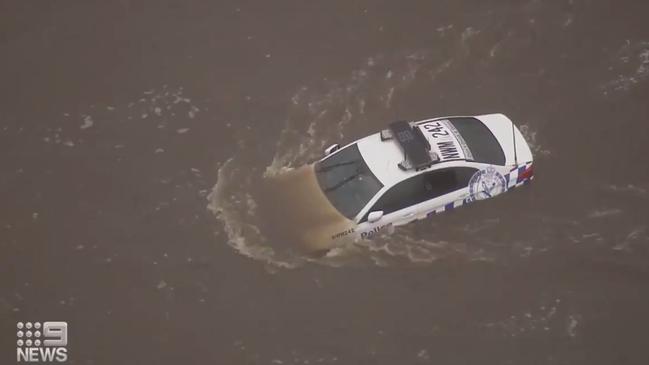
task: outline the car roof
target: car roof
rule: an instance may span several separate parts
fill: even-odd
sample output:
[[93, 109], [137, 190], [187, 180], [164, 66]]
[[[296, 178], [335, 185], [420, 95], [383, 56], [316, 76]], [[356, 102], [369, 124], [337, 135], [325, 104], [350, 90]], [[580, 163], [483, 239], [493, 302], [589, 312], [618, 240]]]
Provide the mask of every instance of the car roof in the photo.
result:
[[442, 160], [431, 165], [431, 167], [417, 171], [413, 169], [405, 170], [398, 166], [404, 159], [404, 152], [395, 140], [382, 140], [379, 132], [360, 139], [356, 142], [360, 152], [369, 168], [384, 186], [391, 186], [407, 178], [418, 174], [423, 171], [431, 171], [453, 166], [464, 166], [469, 164], [463, 159], [454, 159]]

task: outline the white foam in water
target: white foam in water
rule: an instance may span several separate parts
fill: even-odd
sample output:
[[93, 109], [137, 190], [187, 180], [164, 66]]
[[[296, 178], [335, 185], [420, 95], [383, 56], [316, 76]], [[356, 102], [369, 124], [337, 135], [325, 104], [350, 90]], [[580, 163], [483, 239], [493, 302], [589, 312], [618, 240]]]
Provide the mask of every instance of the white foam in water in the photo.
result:
[[562, 303], [561, 299], [557, 298], [553, 300], [543, 300], [538, 307], [515, 313], [495, 321], [488, 321], [481, 324], [481, 327], [500, 332], [500, 333], [509, 337], [522, 337], [529, 336], [534, 337], [540, 333], [547, 332], [552, 332], [559, 336], [567, 336], [571, 338], [577, 337], [581, 318], [580, 314], [568, 311]]
[[257, 227], [252, 222], [251, 216], [255, 215], [256, 204], [250, 195], [238, 189], [238, 182], [246, 183], [245, 179], [240, 181], [241, 173], [234, 164], [234, 159], [230, 158], [218, 170], [217, 181], [207, 198], [209, 202], [208, 207], [223, 224], [224, 229], [228, 237], [227, 243], [240, 254], [281, 268], [294, 268], [300, 265], [303, 260], [288, 261], [281, 259], [270, 246], [266, 245], [265, 239]]
[[634, 227], [629, 233], [628, 233], [626, 237], [613, 247], [616, 251], [617, 250], [631, 251], [632, 247], [630, 246], [640, 243], [644, 243], [649, 242], [649, 236], [646, 234], [647, 228], [646, 226]]
[[532, 128], [529, 124], [520, 124], [518, 128], [528, 144], [532, 152], [535, 157], [540, 157], [547, 156], [551, 155], [551, 152], [540, 144], [537, 139], [537, 131]]
[[569, 336], [569, 337], [574, 338], [577, 336], [577, 330], [579, 323], [580, 316], [576, 314], [572, 314], [568, 316], [568, 318], [566, 326], [566, 331]]
[[614, 209], [597, 209], [592, 211], [588, 214], [588, 218], [602, 218], [609, 217], [621, 214], [623, 210], [612, 208]]
[[620, 47], [613, 61], [614, 63], [609, 69], [615, 73], [614, 79], [605, 83], [601, 86], [602, 92], [606, 95], [613, 92], [625, 92], [630, 90], [642, 82], [649, 80], [649, 41], [628, 41]]
[[94, 123], [91, 116], [88, 115], [84, 115], [83, 118], [83, 122], [81, 126], [80, 125], [80, 129], [86, 129], [92, 127]]
[[462, 32], [461, 37], [461, 42], [463, 46], [468, 47], [467, 42], [476, 36], [481, 32], [471, 27], [468, 27]]
[[633, 184], [629, 184], [625, 185], [610, 185], [605, 189], [612, 192], [619, 193], [626, 193], [641, 197], [647, 197], [648, 189], [643, 187], [638, 186]]

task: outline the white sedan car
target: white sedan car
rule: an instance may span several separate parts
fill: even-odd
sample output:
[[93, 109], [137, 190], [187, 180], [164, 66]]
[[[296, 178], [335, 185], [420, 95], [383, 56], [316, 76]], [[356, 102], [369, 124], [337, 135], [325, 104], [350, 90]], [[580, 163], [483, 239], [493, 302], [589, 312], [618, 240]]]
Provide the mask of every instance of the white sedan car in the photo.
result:
[[292, 188], [294, 195], [302, 200], [303, 211], [294, 223], [300, 226], [302, 220], [309, 225], [309, 229], [301, 229], [297, 239], [310, 251], [323, 251], [361, 239], [370, 239], [378, 233], [391, 230], [392, 228], [476, 201], [494, 197], [518, 186], [528, 183], [533, 177], [533, 156], [523, 136], [509, 118], [499, 113], [471, 117], [443, 117], [413, 122], [401, 121], [391, 123], [387, 129], [358, 140], [340, 148], [336, 144], [326, 149], [324, 158], [296, 172], [310, 189]]

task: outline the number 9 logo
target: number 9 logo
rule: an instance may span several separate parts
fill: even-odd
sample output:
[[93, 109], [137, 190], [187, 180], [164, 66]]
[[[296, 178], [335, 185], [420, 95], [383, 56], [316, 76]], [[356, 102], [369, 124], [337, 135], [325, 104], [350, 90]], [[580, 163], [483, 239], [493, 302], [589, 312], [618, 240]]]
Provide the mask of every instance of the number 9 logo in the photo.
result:
[[67, 334], [68, 327], [67, 322], [43, 322], [43, 335], [44, 339], [43, 344], [44, 346], [63, 347], [67, 345], [68, 341], [68, 332]]

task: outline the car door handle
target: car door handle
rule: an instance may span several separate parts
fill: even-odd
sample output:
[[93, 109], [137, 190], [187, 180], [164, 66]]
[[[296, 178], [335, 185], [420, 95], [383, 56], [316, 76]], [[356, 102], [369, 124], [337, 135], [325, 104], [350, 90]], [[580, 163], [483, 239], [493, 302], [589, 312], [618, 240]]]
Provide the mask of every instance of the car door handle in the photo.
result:
[[407, 223], [411, 223], [410, 222], [416, 219], [415, 214], [416, 213], [407, 213], [409, 214], [404, 214], [401, 219]]

